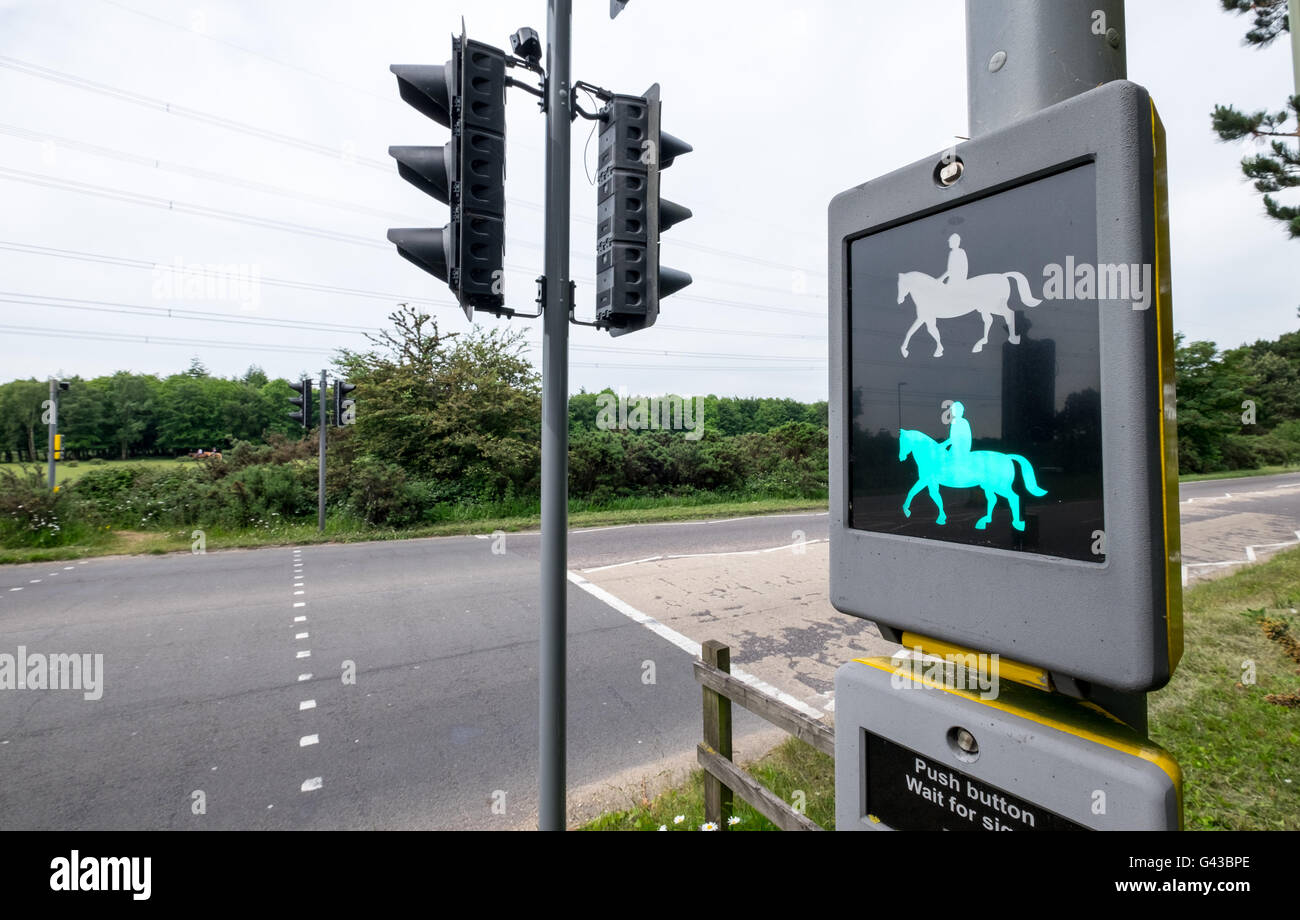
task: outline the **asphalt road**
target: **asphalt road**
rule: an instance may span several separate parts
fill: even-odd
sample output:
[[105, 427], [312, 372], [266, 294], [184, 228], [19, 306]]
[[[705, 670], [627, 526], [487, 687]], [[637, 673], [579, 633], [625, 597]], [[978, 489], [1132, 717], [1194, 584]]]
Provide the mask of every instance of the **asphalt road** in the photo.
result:
[[1212, 577], [1264, 557], [1275, 550], [1300, 543], [1300, 473], [1185, 483], [1180, 486], [1180, 513], [1184, 562], [1192, 579]]
[[[18, 566], [0, 570], [0, 652], [98, 652], [104, 655], [104, 696], [93, 702], [77, 691], [0, 690], [0, 828], [451, 828], [527, 826], [535, 822], [537, 734], [537, 567], [525, 554], [492, 552], [492, 543], [470, 537], [385, 543], [95, 560], [79, 565]], [[692, 750], [700, 735], [700, 693], [685, 652], [580, 590], [570, 590], [569, 783], [571, 789]], [[738, 712], [735, 729], [742, 735], [767, 726]], [[355, 663], [355, 684], [342, 680], [348, 662]], [[653, 662], [655, 683], [644, 681]]]
[[[0, 568], [0, 653], [102, 653], [105, 691], [97, 701], [70, 690], [0, 690], [0, 828], [81, 829], [154, 828], [482, 828], [531, 826], [536, 815], [537, 534], [467, 537], [15, 566]], [[570, 586], [569, 785], [572, 790], [691, 753], [700, 734], [700, 696], [687, 651], [588, 593]], [[827, 538], [825, 513], [575, 530], [570, 537], [570, 569], [589, 572], [640, 560], [744, 552]], [[1300, 523], [1300, 475], [1184, 484], [1180, 501], [1186, 562], [1207, 565], [1250, 555], [1249, 547], [1295, 540]], [[735, 729], [742, 738], [765, 725], [737, 708]]]

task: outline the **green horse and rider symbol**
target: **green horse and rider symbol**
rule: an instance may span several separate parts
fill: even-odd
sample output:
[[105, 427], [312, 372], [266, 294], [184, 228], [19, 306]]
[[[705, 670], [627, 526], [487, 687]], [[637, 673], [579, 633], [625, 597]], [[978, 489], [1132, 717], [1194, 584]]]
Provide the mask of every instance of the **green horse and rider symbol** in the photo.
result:
[[911, 501], [923, 489], [927, 489], [938, 510], [937, 524], [943, 525], [947, 520], [939, 488], [981, 488], [985, 493], [987, 512], [975, 525], [976, 529], [984, 530], [992, 519], [998, 496], [1005, 498], [1010, 506], [1013, 527], [1020, 532], [1026, 529], [1020, 510], [1020, 498], [1014, 490], [1015, 466], [1019, 465], [1027, 491], [1038, 498], [1048, 493], [1038, 485], [1031, 463], [1021, 455], [971, 449], [972, 439], [971, 428], [962, 403], [956, 400], [950, 407], [951, 418], [949, 438], [940, 444], [919, 430], [899, 429], [899, 459], [902, 463], [910, 456], [915, 460], [919, 477], [908, 493], [902, 509], [906, 517], [911, 517]]

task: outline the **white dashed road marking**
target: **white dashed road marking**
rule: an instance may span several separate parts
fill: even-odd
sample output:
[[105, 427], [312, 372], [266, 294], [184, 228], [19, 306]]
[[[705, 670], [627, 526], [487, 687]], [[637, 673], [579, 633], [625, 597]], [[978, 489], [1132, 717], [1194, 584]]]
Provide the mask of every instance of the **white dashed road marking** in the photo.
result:
[[300, 701], [299, 708], [299, 712], [316, 708], [316, 701], [312, 699]]
[[311, 734], [302, 737], [299, 742], [300, 747], [304, 747], [319, 744], [319, 738], [318, 734]]
[[318, 790], [322, 788], [323, 782], [321, 777], [315, 777], [302, 782], [301, 791], [306, 792]]

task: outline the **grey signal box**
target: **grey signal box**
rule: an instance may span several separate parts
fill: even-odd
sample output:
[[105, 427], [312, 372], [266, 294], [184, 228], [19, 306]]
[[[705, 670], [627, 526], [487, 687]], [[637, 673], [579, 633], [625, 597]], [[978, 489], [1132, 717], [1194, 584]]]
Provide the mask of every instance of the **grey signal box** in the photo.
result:
[[1181, 654], [1181, 571], [1163, 127], [1144, 88], [1118, 80], [838, 195], [829, 207], [831, 601], [838, 610], [873, 620], [897, 640], [907, 633], [999, 655], [1049, 672], [1055, 685], [1086, 696], [1090, 683], [1125, 691], [1150, 691], [1166, 683]]
[[841, 830], [1040, 831], [1109, 830], [1181, 830], [1181, 770], [1169, 754], [1140, 735], [1080, 701], [1003, 681], [968, 690], [962, 681], [927, 680], [921, 662], [876, 658], [848, 662], [836, 673], [836, 829]]

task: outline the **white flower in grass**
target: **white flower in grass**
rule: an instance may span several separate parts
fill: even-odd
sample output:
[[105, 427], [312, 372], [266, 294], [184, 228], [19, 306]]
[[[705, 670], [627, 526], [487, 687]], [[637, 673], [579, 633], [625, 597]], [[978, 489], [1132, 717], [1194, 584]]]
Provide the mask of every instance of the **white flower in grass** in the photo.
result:
[[718, 830], [718, 825], [713, 822], [707, 822], [700, 826], [700, 830], [705, 831], [714, 831]]
[[733, 826], [741, 822], [741, 818], [735, 815], [728, 817], [727, 822], [729, 826]]
[[685, 815], [678, 815], [674, 817], [673, 822], [676, 825], [681, 824], [685, 819]]
[[662, 825], [657, 829], [660, 831], [666, 831], [668, 830], [667, 825]]

